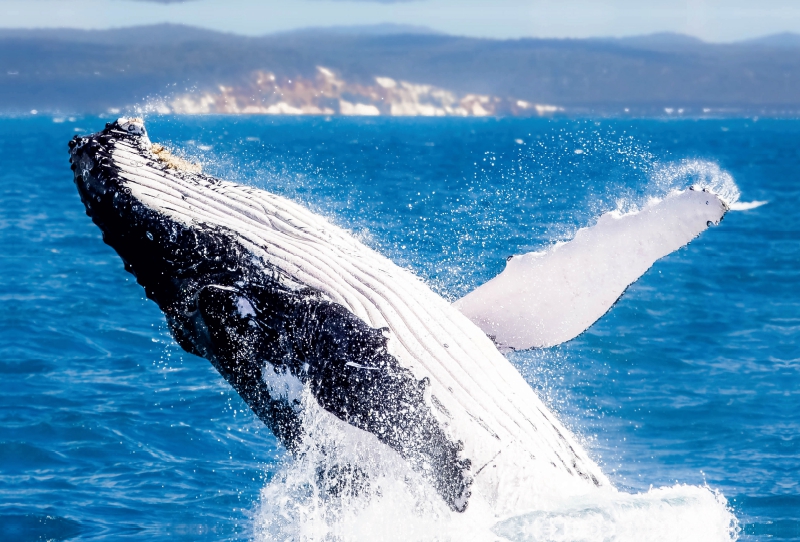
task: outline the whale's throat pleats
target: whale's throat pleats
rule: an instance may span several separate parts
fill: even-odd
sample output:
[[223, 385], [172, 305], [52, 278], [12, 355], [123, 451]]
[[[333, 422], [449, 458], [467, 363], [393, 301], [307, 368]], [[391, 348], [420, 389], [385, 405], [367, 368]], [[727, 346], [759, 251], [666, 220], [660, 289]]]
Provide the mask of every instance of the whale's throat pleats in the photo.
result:
[[96, 135], [72, 140], [71, 159], [78, 189], [87, 211], [152, 300], [164, 311], [175, 339], [185, 350], [207, 358], [291, 451], [304, 435], [302, 394], [308, 392], [322, 409], [357, 429], [374, 436], [376, 446], [389, 446], [433, 487], [454, 511], [464, 511], [471, 502], [500, 514], [537, 507], [546, 499], [581, 494], [611, 485], [569, 431], [552, 414], [483, 332], [411, 273], [355, 240], [349, 233], [299, 205], [276, 195], [210, 177], [155, 152], [140, 121], [121, 119]]

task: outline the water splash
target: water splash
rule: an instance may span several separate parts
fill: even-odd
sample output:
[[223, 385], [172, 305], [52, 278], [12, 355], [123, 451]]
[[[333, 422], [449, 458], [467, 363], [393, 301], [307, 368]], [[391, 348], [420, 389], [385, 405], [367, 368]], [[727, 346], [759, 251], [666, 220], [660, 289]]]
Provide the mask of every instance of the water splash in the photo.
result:
[[469, 540], [470, 522], [458, 521], [460, 515], [451, 511], [434, 490], [393, 450], [379, 443], [375, 436], [356, 429], [319, 407], [306, 387], [302, 400], [305, 437], [295, 454], [295, 460], [286, 461], [261, 493], [261, 500], [254, 518], [254, 533], [259, 540], [345, 540], [349, 541], [372, 540]]
[[688, 159], [656, 166], [650, 176], [653, 188], [660, 193], [665, 194], [673, 190], [681, 190], [691, 186], [697, 189], [707, 189], [720, 197], [729, 207], [740, 199], [740, 191], [731, 174], [721, 168], [719, 164], [711, 161], [694, 159]]
[[505, 518], [498, 518], [479, 510], [469, 510], [463, 514], [452, 512], [431, 488], [391, 450], [378, 444], [373, 436], [358, 431], [318, 407], [307, 390], [303, 398], [307, 436], [294, 461], [287, 461], [261, 492], [261, 501], [254, 515], [254, 540], [338, 541], [488, 541], [505, 540], [515, 542], [540, 541], [565, 542], [650, 541], [722, 542], [738, 538], [739, 526], [724, 497], [706, 486], [674, 485], [635, 494], [607, 491], [561, 501], [552, 501], [543, 509]]
[[768, 201], [755, 200], [748, 202], [737, 202], [733, 203], [729, 206], [731, 211], [745, 211], [752, 210], [767, 204]]

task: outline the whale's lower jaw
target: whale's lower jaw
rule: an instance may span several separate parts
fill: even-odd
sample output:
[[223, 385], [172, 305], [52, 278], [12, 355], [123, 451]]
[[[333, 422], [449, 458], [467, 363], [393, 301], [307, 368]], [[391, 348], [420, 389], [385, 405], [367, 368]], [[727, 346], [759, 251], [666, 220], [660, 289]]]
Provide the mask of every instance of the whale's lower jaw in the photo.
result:
[[[347, 309], [265, 263], [245, 247], [236, 233], [201, 221], [186, 225], [143, 204], [130, 188], [110, 154], [113, 147], [125, 144], [147, 156], [147, 141], [114, 123], [98, 134], [74, 139], [70, 144], [75, 181], [88, 215], [102, 229], [104, 241], [118, 252], [128, 270], [165, 314], [174, 338], [185, 350], [207, 358], [289, 450], [295, 449], [302, 436], [300, 390], [307, 386], [320, 406], [342, 420], [379, 438], [424, 475], [453, 510], [464, 511], [469, 497], [469, 459], [461, 457], [462, 443], [451, 441], [424, 400], [427, 382], [418, 380], [388, 352], [382, 330], [372, 328]], [[213, 185], [219, 180], [187, 172], [194, 182]], [[161, 164], [151, 160], [149, 166], [162, 170]]]

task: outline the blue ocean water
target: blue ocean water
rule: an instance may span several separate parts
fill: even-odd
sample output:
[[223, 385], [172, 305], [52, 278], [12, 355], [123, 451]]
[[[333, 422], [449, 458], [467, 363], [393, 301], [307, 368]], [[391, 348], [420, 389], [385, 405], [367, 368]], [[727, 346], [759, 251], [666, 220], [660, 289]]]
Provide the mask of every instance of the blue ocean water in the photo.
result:
[[[441, 294], [453, 300], [502, 270], [506, 256], [542, 248], [567, 238], [608, 210], [640, 204], [674, 186], [731, 175], [746, 200], [769, 202], [749, 211], [733, 212], [691, 244], [657, 263], [604, 318], [575, 340], [555, 348], [512, 354], [512, 361], [570, 427], [586, 439], [592, 454], [620, 488], [636, 491], [676, 483], [705, 484], [725, 495], [739, 520], [742, 540], [800, 539], [800, 413], [798, 409], [800, 350], [794, 343], [800, 326], [800, 122], [784, 120], [659, 120], [380, 119], [155, 117], [147, 119], [151, 140], [165, 143], [221, 177], [248, 183], [300, 200], [349, 228], [365, 242], [419, 273]], [[67, 162], [66, 143], [73, 134], [99, 130], [108, 119], [21, 118], [0, 120], [0, 300], [0, 540], [251, 539], [261, 491], [287, 459], [278, 443], [206, 361], [182, 352], [169, 335], [160, 315], [83, 212]]]

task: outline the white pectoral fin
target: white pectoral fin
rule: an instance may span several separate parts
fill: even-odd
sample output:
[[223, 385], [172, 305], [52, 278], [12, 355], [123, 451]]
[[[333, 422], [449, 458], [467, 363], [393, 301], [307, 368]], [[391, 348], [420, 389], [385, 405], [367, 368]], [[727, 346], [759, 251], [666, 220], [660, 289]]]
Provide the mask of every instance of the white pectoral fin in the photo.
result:
[[716, 194], [702, 190], [688, 190], [672, 193], [664, 199], [650, 202], [638, 212], [623, 214], [613, 212], [602, 215], [595, 225], [579, 230], [571, 241], [556, 245], [546, 251], [525, 254], [511, 258], [503, 272], [456, 302], [455, 306], [476, 324], [502, 348], [517, 349], [554, 346], [578, 336], [608, 311], [630, 285], [646, 272], [659, 259], [687, 244], [712, 224], [717, 224], [729, 208]]

